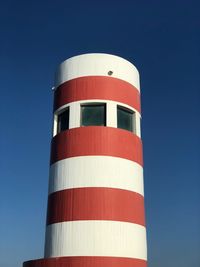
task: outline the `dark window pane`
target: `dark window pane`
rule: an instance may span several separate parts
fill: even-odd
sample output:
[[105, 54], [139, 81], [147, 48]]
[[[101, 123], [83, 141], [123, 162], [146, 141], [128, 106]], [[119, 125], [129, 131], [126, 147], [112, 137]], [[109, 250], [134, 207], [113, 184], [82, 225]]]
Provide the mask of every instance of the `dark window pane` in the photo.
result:
[[69, 129], [69, 109], [66, 109], [65, 111], [58, 115], [57, 129], [57, 133], [61, 133], [59, 132]]
[[97, 126], [105, 126], [106, 124], [106, 108], [105, 104], [91, 104], [89, 105], [85, 105], [81, 106], [81, 126], [88, 126], [92, 125]]
[[133, 112], [121, 107], [117, 107], [117, 127], [120, 128], [127, 130], [132, 132], [133, 130]]

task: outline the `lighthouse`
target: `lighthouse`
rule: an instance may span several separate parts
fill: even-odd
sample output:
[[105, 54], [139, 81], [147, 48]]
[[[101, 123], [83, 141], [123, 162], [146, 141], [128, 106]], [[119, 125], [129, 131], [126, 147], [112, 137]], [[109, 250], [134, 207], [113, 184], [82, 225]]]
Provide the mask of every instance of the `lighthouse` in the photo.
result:
[[53, 118], [49, 180], [48, 202], [47, 213], [44, 258], [24, 262], [23, 267], [147, 267], [146, 233], [144, 203], [143, 176], [143, 162], [140, 124], [141, 118], [140, 93], [139, 73], [135, 66], [128, 61], [120, 57], [107, 54], [94, 53], [81, 55], [70, 58], [60, 64], [57, 70], [55, 80]]

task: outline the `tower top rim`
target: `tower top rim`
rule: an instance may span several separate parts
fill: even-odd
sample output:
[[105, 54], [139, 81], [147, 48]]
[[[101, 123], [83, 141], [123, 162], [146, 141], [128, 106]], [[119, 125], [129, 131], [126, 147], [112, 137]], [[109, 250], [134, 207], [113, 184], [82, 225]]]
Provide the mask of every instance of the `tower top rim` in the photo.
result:
[[115, 58], [121, 61], [123, 61], [129, 64], [139, 73], [139, 70], [138, 69], [132, 62], [125, 58], [121, 56], [113, 54], [107, 53], [103, 53], [103, 52], [101, 53], [95, 52], [93, 53], [85, 53], [72, 56], [62, 61], [58, 66], [58, 67], [67, 62], [67, 61], [71, 61], [78, 58], [89, 57], [87, 58], [92, 57], [90, 58], [95, 57], [101, 58], [99, 57]]
[[140, 91], [139, 76], [139, 72], [133, 63], [119, 56], [105, 53], [86, 53], [71, 57], [63, 61], [58, 67], [56, 71], [55, 78], [55, 83], [54, 87], [56, 88], [63, 83], [72, 79], [81, 77], [90, 76], [108, 76], [126, 81], [133, 85]]

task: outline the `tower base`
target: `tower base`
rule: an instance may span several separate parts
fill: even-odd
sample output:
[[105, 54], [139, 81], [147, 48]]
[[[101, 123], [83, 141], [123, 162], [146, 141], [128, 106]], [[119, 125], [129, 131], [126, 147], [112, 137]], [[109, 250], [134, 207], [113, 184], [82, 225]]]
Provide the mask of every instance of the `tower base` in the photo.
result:
[[75, 256], [73, 257], [60, 257], [50, 258], [38, 259], [24, 262], [22, 267], [147, 267], [147, 263], [145, 260], [129, 258], [113, 257], [102, 257], [78, 256], [80, 257]]

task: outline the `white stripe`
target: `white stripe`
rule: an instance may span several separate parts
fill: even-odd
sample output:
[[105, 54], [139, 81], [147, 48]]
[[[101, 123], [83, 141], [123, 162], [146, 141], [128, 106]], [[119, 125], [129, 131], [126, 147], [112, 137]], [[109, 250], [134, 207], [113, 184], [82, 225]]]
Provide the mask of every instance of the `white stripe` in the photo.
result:
[[107, 156], [83, 156], [79, 157], [74, 157], [61, 160], [55, 163], [50, 167], [49, 187], [49, 193], [57, 191], [71, 188], [90, 187], [101, 187], [118, 188], [133, 191], [143, 195], [143, 168], [138, 164], [132, 161], [125, 159], [115, 157]]
[[66, 222], [58, 223], [47, 226], [46, 237], [45, 257], [77, 256], [104, 256], [137, 258], [145, 260], [147, 259], [146, 244], [146, 228], [142, 226], [135, 224], [123, 222], [107, 221], [74, 221], [72, 222]]
[[116, 78], [117, 78], [128, 82], [133, 85], [140, 91], [139, 76], [138, 71], [135, 66], [128, 61], [120, 57], [112, 55], [95, 53], [96, 54], [85, 54], [78, 56], [73, 57], [68, 59], [61, 63], [56, 73], [55, 86], [56, 87], [65, 82], [72, 79], [80, 77], [89, 76], [106, 76], [111, 77], [107, 74], [110, 70], [114, 73], [110, 76]]
[[75, 102], [68, 103], [58, 108], [55, 112], [54, 119], [53, 135], [54, 137], [57, 133], [57, 115], [63, 110], [68, 107], [69, 107], [70, 110], [69, 129], [73, 128], [80, 127], [81, 115], [80, 107], [82, 104], [93, 103], [106, 103], [106, 110], [107, 116], [106, 126], [117, 128], [117, 107], [118, 105], [126, 108], [129, 109], [135, 113], [134, 120], [134, 128], [135, 128], [133, 132], [139, 137], [141, 137], [140, 128], [140, 121], [141, 115], [137, 110], [130, 106], [126, 104], [120, 102], [108, 100], [96, 99], [91, 100], [89, 99], [90, 100], [73, 101]]

